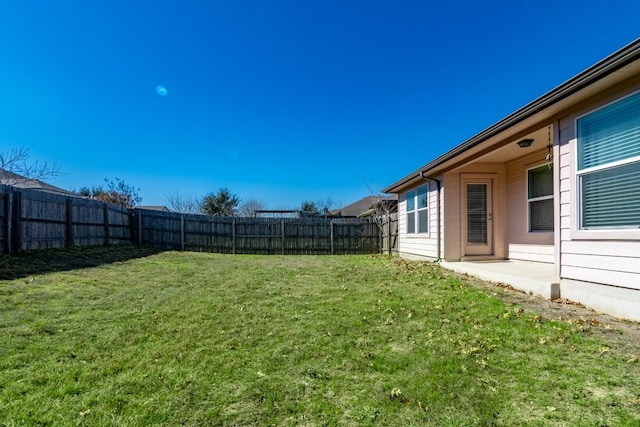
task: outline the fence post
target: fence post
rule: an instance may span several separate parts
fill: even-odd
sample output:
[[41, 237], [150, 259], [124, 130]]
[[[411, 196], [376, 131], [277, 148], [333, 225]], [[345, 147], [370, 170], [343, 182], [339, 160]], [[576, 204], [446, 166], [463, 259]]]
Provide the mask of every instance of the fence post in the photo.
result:
[[331, 255], [333, 255], [335, 254], [334, 245], [334, 221], [332, 218], [330, 221], [330, 237], [331, 251]]
[[286, 254], [285, 253], [285, 225], [284, 218], [281, 218], [281, 243], [282, 255]]
[[391, 255], [392, 253], [392, 245], [391, 226], [391, 219], [389, 215], [387, 215], [387, 246], [388, 254]]
[[131, 208], [128, 209], [129, 233], [130, 242], [133, 246], [137, 244], [137, 228], [136, 223], [137, 217], [135, 211], [135, 209]]
[[233, 217], [232, 222], [232, 254], [236, 254], [236, 219], [237, 218]]
[[65, 216], [66, 221], [65, 234], [65, 247], [69, 248], [73, 247], [73, 205], [71, 197], [67, 197], [65, 205], [66, 209]]
[[9, 189], [6, 195], [5, 218], [5, 222], [4, 226], [5, 232], [5, 247], [4, 249], [5, 253], [12, 253], [13, 226], [12, 220], [13, 212], [13, 192]]
[[109, 217], [109, 213], [108, 204], [105, 202], [103, 206], [104, 230], [104, 243], [107, 247], [110, 243], [110, 232]]
[[375, 220], [374, 220], [369, 223], [373, 223], [375, 226], [376, 231], [377, 229], [379, 240], [379, 253], [383, 253], [384, 247], [384, 231], [382, 226], [381, 228]]
[[142, 228], [142, 223], [143, 225], [142, 218], [142, 210], [136, 208], [137, 218], [138, 233], [137, 238], [138, 242], [138, 246], [142, 246], [143, 241]]
[[21, 251], [22, 236], [21, 235], [21, 226], [22, 204], [22, 196], [21, 192], [13, 192], [12, 208], [11, 217], [11, 235], [7, 237], [11, 238], [11, 249], [12, 253], [17, 253]]
[[184, 251], [185, 249], [185, 220], [184, 215], [183, 213], [180, 217], [180, 225], [181, 245], [181, 250]]
[[209, 248], [211, 252], [214, 252], [214, 244], [216, 240], [216, 226], [212, 216], [209, 220], [211, 221], [211, 240], [210, 238], [211, 243], [210, 248]]

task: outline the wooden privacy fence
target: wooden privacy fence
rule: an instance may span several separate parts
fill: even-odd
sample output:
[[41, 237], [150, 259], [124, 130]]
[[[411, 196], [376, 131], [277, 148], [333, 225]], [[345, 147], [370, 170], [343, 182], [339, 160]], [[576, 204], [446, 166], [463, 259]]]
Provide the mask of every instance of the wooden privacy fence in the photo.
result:
[[375, 222], [361, 219], [299, 218], [267, 218], [215, 217], [202, 215], [180, 214], [134, 209], [133, 214], [135, 225], [133, 234], [136, 244], [160, 248], [238, 254], [363, 254], [380, 252], [382, 241], [380, 230]]
[[0, 185], [0, 242], [5, 253], [14, 253], [20, 251], [79, 246], [126, 243], [131, 241], [130, 232], [129, 209], [98, 201], [49, 193], [37, 190], [21, 189]]
[[234, 218], [184, 214], [138, 209], [129, 209], [98, 201], [75, 197], [0, 185], [0, 244], [4, 253], [51, 248], [129, 243], [156, 248], [243, 254], [363, 254], [380, 252], [382, 247], [382, 234], [376, 222], [364, 219], [286, 218]]

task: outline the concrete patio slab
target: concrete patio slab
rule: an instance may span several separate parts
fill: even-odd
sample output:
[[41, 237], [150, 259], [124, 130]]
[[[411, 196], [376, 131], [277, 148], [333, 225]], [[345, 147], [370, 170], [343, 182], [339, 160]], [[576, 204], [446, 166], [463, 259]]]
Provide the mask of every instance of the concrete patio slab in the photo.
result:
[[560, 280], [555, 274], [553, 265], [544, 263], [532, 262], [513, 260], [491, 260], [489, 261], [453, 262], [442, 261], [440, 265], [444, 268], [460, 273], [467, 274], [477, 277], [483, 280], [507, 284], [512, 286], [517, 289], [533, 294], [540, 295], [548, 299], [555, 299], [560, 297]]

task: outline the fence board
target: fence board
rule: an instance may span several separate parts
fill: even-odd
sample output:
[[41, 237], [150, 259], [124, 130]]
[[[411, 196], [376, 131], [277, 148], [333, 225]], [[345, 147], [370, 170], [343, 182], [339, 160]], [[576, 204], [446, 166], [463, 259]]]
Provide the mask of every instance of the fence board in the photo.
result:
[[130, 214], [129, 209], [123, 207], [107, 204], [108, 228], [109, 240], [109, 244], [116, 244], [131, 243], [131, 235]]
[[8, 193], [0, 193], [0, 250], [3, 252], [9, 252], [7, 237], [8, 233], [8, 223], [9, 217], [7, 212], [9, 208], [8, 199]]
[[104, 203], [95, 203], [95, 201], [82, 199], [76, 200], [71, 200], [71, 217], [70, 221], [72, 228], [71, 246], [79, 246], [100, 245], [105, 243], [106, 237], [104, 223]]
[[20, 236], [16, 240], [17, 250], [34, 250], [64, 247], [66, 242], [67, 202], [64, 196], [33, 190], [24, 190], [19, 190], [20, 200], [16, 205], [16, 219], [19, 223]]

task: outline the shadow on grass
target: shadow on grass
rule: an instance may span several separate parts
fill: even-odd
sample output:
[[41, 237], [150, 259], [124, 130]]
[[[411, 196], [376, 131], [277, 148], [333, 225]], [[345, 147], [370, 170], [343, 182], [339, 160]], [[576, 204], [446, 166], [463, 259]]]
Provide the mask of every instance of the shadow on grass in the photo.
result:
[[26, 277], [31, 275], [93, 267], [116, 262], [120, 262], [132, 259], [146, 257], [163, 251], [159, 249], [135, 247], [130, 245], [119, 245], [117, 246], [104, 246], [78, 247], [70, 249], [53, 249], [28, 252], [10, 255], [0, 254], [0, 280], [11, 280]]

